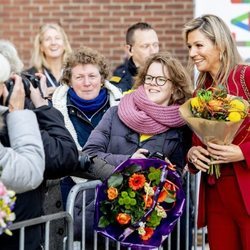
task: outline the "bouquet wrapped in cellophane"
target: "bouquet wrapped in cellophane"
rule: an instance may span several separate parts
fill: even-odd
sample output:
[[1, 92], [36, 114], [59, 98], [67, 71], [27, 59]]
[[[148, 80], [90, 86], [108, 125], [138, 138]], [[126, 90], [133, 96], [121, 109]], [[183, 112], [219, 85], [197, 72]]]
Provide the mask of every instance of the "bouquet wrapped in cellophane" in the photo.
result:
[[7, 189], [1, 181], [0, 182], [0, 236], [2, 233], [6, 233], [6, 234], [11, 236], [13, 234], [12, 233], [8, 228], [12, 223], [15, 219], [15, 215], [13, 212], [15, 202], [16, 198], [15, 196], [15, 192], [11, 190], [7, 190]]
[[97, 195], [95, 207], [95, 229], [104, 235], [128, 247], [137, 248], [150, 248], [159, 247], [165, 238], [170, 234], [183, 211], [185, 202], [185, 195], [182, 188], [181, 182], [181, 178], [171, 165], [162, 160], [156, 159], [129, 159], [121, 164], [115, 169], [113, 174], [101, 185], [97, 187]]
[[[180, 108], [180, 113], [190, 127], [199, 138], [205, 145], [209, 142], [213, 142], [222, 145], [227, 145], [231, 143], [248, 113], [249, 105], [247, 101], [240, 97], [228, 95], [226, 89], [221, 84], [216, 87], [212, 87], [207, 89], [202, 89], [198, 90], [196, 97], [194, 97], [185, 102]], [[218, 179], [220, 176], [220, 164], [212, 164], [209, 169], [208, 174], [213, 175]]]

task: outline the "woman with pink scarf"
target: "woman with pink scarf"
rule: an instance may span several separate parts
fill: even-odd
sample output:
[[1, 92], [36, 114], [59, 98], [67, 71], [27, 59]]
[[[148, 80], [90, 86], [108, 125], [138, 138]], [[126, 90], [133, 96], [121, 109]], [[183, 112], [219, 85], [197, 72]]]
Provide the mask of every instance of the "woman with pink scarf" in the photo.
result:
[[118, 106], [111, 107], [105, 114], [99, 124], [92, 132], [88, 140], [83, 149], [85, 153], [96, 155], [104, 159], [109, 163], [116, 166], [129, 158], [147, 158], [149, 153], [159, 152], [169, 159], [180, 170], [184, 169], [186, 152], [190, 141], [188, 137], [189, 133], [184, 121], [179, 114], [179, 106], [185, 102], [191, 95], [191, 80], [180, 62], [168, 53], [157, 53], [150, 57], [144, 66], [138, 74], [133, 91], [123, 96]]
[[151, 154], [156, 152], [164, 158], [167, 157], [176, 167], [177, 171], [181, 174], [186, 163], [186, 154], [191, 142], [190, 132], [179, 113], [179, 106], [185, 102], [192, 95], [191, 80], [188, 74], [178, 60], [174, 58], [168, 53], [158, 53], [151, 56], [140, 70], [135, 81], [135, 86], [133, 91], [123, 96], [118, 106], [111, 107], [104, 115], [102, 119], [89, 137], [83, 149], [87, 153], [91, 155], [96, 155], [105, 160], [110, 164], [116, 166], [129, 158], [146, 158]]

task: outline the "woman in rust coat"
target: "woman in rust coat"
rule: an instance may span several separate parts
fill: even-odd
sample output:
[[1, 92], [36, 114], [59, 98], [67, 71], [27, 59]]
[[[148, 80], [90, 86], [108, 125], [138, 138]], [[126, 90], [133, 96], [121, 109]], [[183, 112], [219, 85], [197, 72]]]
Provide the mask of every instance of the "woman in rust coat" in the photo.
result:
[[[193, 145], [188, 152], [189, 168], [191, 172], [196, 173], [201, 170], [200, 194], [199, 201], [198, 227], [208, 226], [208, 239], [211, 250], [219, 250], [223, 249], [232, 250], [250, 250], [250, 197], [249, 193], [250, 187], [250, 119], [248, 114], [233, 141], [231, 145], [221, 145], [210, 143], [205, 146], [201, 142], [194, 134], [193, 139]], [[229, 94], [242, 97], [250, 102], [250, 67], [242, 63], [233, 38], [230, 31], [223, 21], [219, 17], [212, 15], [203, 15], [186, 23], [184, 29], [184, 36], [189, 52], [190, 62], [195, 65], [199, 73], [197, 80], [197, 89], [202, 88], [206, 88], [222, 84], [226, 87]], [[209, 180], [207, 171], [211, 163], [220, 164], [221, 168], [221, 175], [219, 179], [214, 178], [213, 185]], [[210, 161], [211, 155], [215, 162]]]

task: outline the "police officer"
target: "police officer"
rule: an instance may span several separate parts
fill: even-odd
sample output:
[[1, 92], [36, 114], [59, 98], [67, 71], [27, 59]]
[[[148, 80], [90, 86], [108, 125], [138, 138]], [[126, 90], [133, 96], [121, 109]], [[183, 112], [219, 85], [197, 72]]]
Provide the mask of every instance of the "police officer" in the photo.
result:
[[126, 43], [125, 48], [129, 58], [125, 60], [125, 62], [116, 68], [110, 81], [112, 83], [122, 90], [122, 92], [129, 91], [132, 87], [134, 82], [133, 78], [138, 74], [138, 68], [142, 66], [150, 55], [159, 51], [159, 42], [158, 37], [155, 30], [147, 23], [139, 22], [129, 27], [126, 34]]

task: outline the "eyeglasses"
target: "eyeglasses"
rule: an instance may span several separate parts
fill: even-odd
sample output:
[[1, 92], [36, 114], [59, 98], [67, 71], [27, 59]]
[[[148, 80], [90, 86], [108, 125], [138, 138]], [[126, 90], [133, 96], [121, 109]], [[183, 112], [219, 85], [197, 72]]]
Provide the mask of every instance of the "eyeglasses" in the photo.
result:
[[164, 84], [168, 81], [171, 81], [171, 79], [166, 78], [162, 76], [157, 76], [155, 77], [150, 75], [146, 75], [144, 81], [144, 83], [150, 85], [155, 78], [155, 81], [156, 85], [161, 86], [166, 85]]

